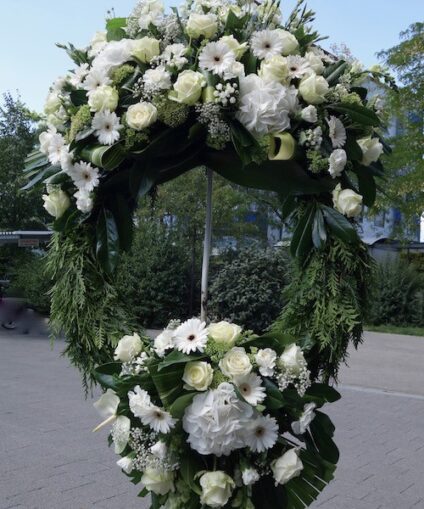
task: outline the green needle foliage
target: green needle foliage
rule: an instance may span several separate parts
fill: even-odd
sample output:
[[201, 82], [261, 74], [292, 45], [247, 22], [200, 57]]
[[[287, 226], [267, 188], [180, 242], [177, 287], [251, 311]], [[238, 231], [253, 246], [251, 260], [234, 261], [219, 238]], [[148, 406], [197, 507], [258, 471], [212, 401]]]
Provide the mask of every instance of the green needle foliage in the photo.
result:
[[86, 391], [94, 382], [92, 372], [95, 366], [111, 361], [114, 348], [121, 337], [127, 333], [132, 333], [134, 322], [117, 298], [117, 292], [112, 283], [101, 270], [93, 252], [88, 228], [81, 228], [66, 236], [55, 233], [51, 242], [47, 265], [47, 271], [54, 283], [50, 292], [51, 298], [51, 308], [50, 323], [52, 340], [63, 334], [65, 338], [66, 348], [64, 353], [81, 372], [84, 387]]
[[362, 340], [363, 320], [367, 307], [368, 295], [368, 286], [371, 276], [373, 263], [364, 243], [353, 247], [335, 238], [329, 241], [323, 250], [312, 250], [304, 265], [295, 267], [292, 281], [285, 291], [285, 298], [288, 303], [284, 308], [279, 318], [273, 326], [272, 330], [293, 335], [311, 347], [310, 358], [315, 361], [315, 365], [310, 366], [314, 378], [320, 375], [327, 381], [331, 378], [336, 379], [340, 364], [347, 359], [347, 350], [351, 341], [356, 348]]

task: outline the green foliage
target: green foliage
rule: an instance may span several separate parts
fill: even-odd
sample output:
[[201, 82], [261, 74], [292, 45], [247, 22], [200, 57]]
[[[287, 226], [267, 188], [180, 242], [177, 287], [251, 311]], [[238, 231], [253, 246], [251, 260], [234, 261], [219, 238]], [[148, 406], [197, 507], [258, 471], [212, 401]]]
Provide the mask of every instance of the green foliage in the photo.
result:
[[0, 229], [16, 230], [37, 225], [39, 227], [41, 221], [46, 217], [42, 207], [42, 201], [38, 190], [28, 193], [18, 192], [25, 182], [22, 172], [26, 156], [31, 150], [35, 140], [35, 134], [33, 126], [35, 115], [26, 108], [19, 98], [15, 99], [9, 94], [4, 94], [3, 99], [3, 106], [0, 106], [0, 191], [1, 195], [0, 202]]
[[288, 258], [281, 250], [264, 250], [253, 248], [239, 251], [236, 255], [227, 254], [228, 263], [224, 263], [213, 279], [210, 289], [210, 296], [209, 309], [211, 316], [221, 319], [227, 319], [241, 325], [246, 329], [253, 330], [257, 332], [262, 331], [268, 327], [278, 315], [283, 304], [282, 291], [287, 281], [288, 265]]
[[25, 300], [28, 306], [43, 314], [48, 314], [50, 309], [50, 298], [48, 294], [52, 283], [46, 275], [46, 257], [30, 253], [21, 259], [20, 263], [15, 266], [15, 270], [12, 276], [12, 281], [8, 293], [21, 297]]
[[409, 325], [424, 326], [424, 275], [419, 273], [413, 264], [409, 264], [402, 260], [380, 263], [375, 271], [374, 280], [370, 310], [368, 314], [368, 323], [375, 325], [389, 325], [402, 326]]
[[296, 265], [292, 281], [284, 293], [287, 303], [272, 330], [289, 334], [301, 340], [306, 338], [314, 345], [309, 354], [313, 378], [321, 374], [325, 379], [336, 378], [340, 363], [346, 359], [348, 346], [351, 341], [356, 348], [362, 339], [362, 320], [367, 308], [368, 296], [367, 289], [370, 277], [372, 262], [365, 245], [357, 244], [353, 247], [336, 238], [331, 238], [322, 251], [312, 250], [304, 265]]
[[51, 298], [51, 308], [50, 325], [53, 339], [64, 333], [66, 344], [65, 353], [82, 374], [84, 386], [87, 390], [89, 384], [93, 383], [92, 372], [95, 366], [109, 361], [112, 357], [114, 348], [121, 336], [134, 330], [134, 321], [129, 314], [131, 310], [121, 302], [111, 280], [109, 280], [101, 270], [96, 260], [91, 242], [92, 231], [81, 227], [72, 234], [65, 236], [57, 233], [52, 237], [47, 263], [47, 270], [54, 283], [50, 292]]
[[116, 275], [116, 290], [121, 301], [126, 307], [130, 308], [140, 323], [147, 327], [161, 327], [167, 324], [169, 320], [177, 317], [181, 319], [188, 317], [188, 306], [190, 287], [190, 262], [180, 236], [171, 231], [163, 224], [157, 222], [141, 221], [136, 230], [131, 250], [123, 256]]
[[418, 21], [400, 34], [401, 42], [397, 45], [379, 54], [380, 59], [384, 61], [398, 77], [402, 85], [397, 93], [388, 90], [388, 101], [387, 108], [390, 115], [395, 118], [400, 128], [398, 133], [388, 141], [394, 150], [391, 156], [386, 158], [385, 164], [389, 180], [385, 186], [387, 190], [387, 197], [380, 202], [383, 207], [389, 205], [396, 197], [397, 205], [411, 222], [424, 210], [424, 194], [422, 190], [422, 184], [424, 169], [423, 149], [424, 141], [424, 121], [422, 113], [424, 109], [424, 23]]

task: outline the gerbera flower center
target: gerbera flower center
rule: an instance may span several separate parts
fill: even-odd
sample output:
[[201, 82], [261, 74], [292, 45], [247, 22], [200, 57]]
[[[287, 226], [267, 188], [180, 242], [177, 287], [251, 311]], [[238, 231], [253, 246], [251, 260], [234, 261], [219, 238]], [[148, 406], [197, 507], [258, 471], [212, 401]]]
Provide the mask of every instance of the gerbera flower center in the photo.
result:
[[252, 391], [250, 391], [250, 386], [246, 384], [242, 384], [240, 387], [241, 392], [247, 395], [248, 394]]
[[155, 411], [155, 413], [154, 414], [157, 419], [163, 419], [164, 417], [163, 413], [159, 411]]
[[265, 431], [266, 430], [262, 427], [257, 427], [255, 431], [255, 435], [258, 437], [262, 437], [264, 435]]
[[190, 341], [192, 341], [196, 339], [196, 336], [194, 334], [190, 334], [192, 335], [189, 335], [187, 339]]

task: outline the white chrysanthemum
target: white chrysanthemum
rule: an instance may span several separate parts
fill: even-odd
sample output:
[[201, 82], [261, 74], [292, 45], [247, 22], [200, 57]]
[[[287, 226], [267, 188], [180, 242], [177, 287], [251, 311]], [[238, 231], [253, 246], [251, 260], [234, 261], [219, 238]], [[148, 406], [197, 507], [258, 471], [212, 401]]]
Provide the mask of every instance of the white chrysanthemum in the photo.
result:
[[170, 89], [172, 85], [170, 73], [166, 71], [163, 66], [158, 66], [157, 68], [151, 69], [146, 70], [143, 76], [143, 80], [145, 89], [150, 92], [155, 92], [161, 90], [165, 90]]
[[199, 65], [201, 69], [206, 70], [218, 75], [222, 75], [231, 69], [236, 60], [235, 54], [226, 43], [220, 41], [216, 42], [209, 42], [202, 50], [199, 57]]
[[56, 136], [62, 136], [57, 133], [57, 129], [55, 127], [51, 126], [50, 126], [48, 130], [43, 132], [39, 135], [40, 151], [44, 154], [48, 155], [50, 145], [55, 137]]
[[95, 68], [90, 70], [82, 84], [83, 88], [88, 91], [88, 95], [89, 94], [97, 89], [98, 87], [103, 86], [111, 85], [112, 81], [108, 76], [106, 70], [101, 68]]
[[340, 176], [345, 168], [347, 163], [347, 155], [344, 149], [337, 149], [332, 152], [329, 158], [329, 172], [332, 177], [335, 178]]
[[281, 132], [288, 129], [290, 125], [289, 113], [293, 107], [294, 94], [291, 93], [288, 88], [276, 82], [266, 82], [255, 74], [251, 74], [240, 80], [240, 103], [239, 110], [236, 115], [237, 119], [254, 135], [259, 137], [270, 133]]
[[154, 405], [150, 405], [141, 409], [139, 417], [143, 424], [151, 427], [154, 431], [158, 433], [162, 433], [167, 434], [175, 425], [176, 419], [172, 418], [171, 414], [163, 409]]
[[206, 323], [196, 318], [193, 318], [186, 321], [175, 330], [174, 337], [174, 342], [176, 349], [186, 354], [190, 354], [191, 352], [198, 351], [203, 352], [208, 340], [208, 330], [206, 327]]
[[345, 128], [343, 124], [340, 119], [332, 115], [327, 121], [329, 128], [329, 134], [332, 144], [334, 148], [341, 148], [345, 145], [347, 137]]
[[253, 406], [257, 406], [258, 404], [263, 402], [266, 396], [265, 388], [261, 384], [262, 382], [261, 378], [257, 375], [253, 373], [249, 373], [248, 375], [240, 377], [234, 377], [234, 381], [240, 393], [247, 402]]
[[283, 41], [281, 36], [277, 30], [266, 29], [261, 31], [255, 32], [252, 36], [251, 41], [251, 45], [252, 51], [255, 56], [260, 59], [267, 59], [273, 56], [277, 55], [281, 55], [284, 47]]
[[120, 123], [119, 118], [116, 113], [106, 110], [96, 113], [92, 121], [92, 127], [95, 131], [94, 135], [95, 134], [98, 138], [99, 142], [103, 145], [111, 145], [120, 139], [120, 135], [119, 131], [124, 127]]
[[253, 414], [253, 408], [248, 404], [243, 402], [238, 398], [232, 385], [228, 383], [221, 383], [218, 388], [195, 396], [191, 405], [186, 409], [183, 421], [183, 428], [188, 434], [188, 442], [191, 448], [204, 455], [228, 456], [232, 451], [245, 447], [244, 431]]
[[84, 189], [80, 189], [73, 195], [76, 199], [76, 203], [77, 209], [84, 213], [88, 213], [92, 211], [93, 205], [93, 199], [91, 195], [91, 192]]
[[308, 61], [300, 56], [296, 55], [291, 55], [287, 57], [287, 66], [290, 79], [301, 78], [307, 74], [313, 72]]
[[273, 376], [275, 369], [276, 365], [277, 355], [275, 351], [269, 348], [264, 349], [260, 349], [255, 356], [256, 363], [259, 367], [259, 371], [262, 376], [268, 377]]
[[79, 86], [87, 75], [89, 71], [89, 64], [85, 63], [79, 66], [70, 74], [69, 79], [70, 83], [75, 87], [78, 88]]
[[252, 468], [248, 468], [242, 471], [242, 481], [245, 486], [250, 486], [256, 483], [260, 479], [260, 475], [256, 469]]
[[79, 162], [74, 165], [73, 175], [72, 176], [75, 184], [80, 190], [84, 190], [90, 192], [99, 185], [99, 173], [98, 168], [92, 167], [90, 163], [83, 162]]
[[248, 425], [245, 431], [245, 437], [246, 443], [253, 452], [262, 452], [273, 447], [277, 441], [278, 435], [278, 425], [276, 419], [267, 415], [259, 415], [255, 420]]
[[143, 411], [151, 405], [151, 400], [149, 394], [139, 386], [135, 386], [133, 390], [128, 392], [129, 404], [130, 409], [134, 416], [140, 418]]
[[170, 329], [166, 329], [154, 339], [154, 349], [156, 353], [159, 357], [163, 357], [166, 351], [173, 348], [174, 344], [173, 340], [175, 331]]

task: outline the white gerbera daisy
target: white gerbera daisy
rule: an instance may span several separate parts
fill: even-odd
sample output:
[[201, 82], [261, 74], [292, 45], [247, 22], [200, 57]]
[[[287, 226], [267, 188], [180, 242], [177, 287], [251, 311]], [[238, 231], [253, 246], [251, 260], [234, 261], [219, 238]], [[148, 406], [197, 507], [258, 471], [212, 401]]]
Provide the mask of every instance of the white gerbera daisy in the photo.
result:
[[107, 110], [96, 113], [92, 121], [92, 127], [95, 131], [95, 135], [97, 136], [100, 143], [104, 145], [111, 145], [120, 139], [120, 135], [119, 131], [123, 128], [119, 121], [119, 117], [113, 112]]
[[175, 330], [174, 337], [174, 342], [176, 349], [186, 354], [189, 354], [197, 350], [203, 352], [208, 339], [208, 330], [206, 327], [206, 323], [196, 318], [192, 318], [183, 323]]
[[82, 85], [85, 90], [87, 90], [89, 94], [98, 88], [98, 87], [103, 86], [109, 85], [113, 82], [108, 76], [105, 69], [99, 68], [93, 68], [87, 75]]
[[254, 55], [260, 59], [268, 59], [272, 57], [272, 56], [281, 55], [284, 47], [283, 41], [281, 36], [279, 32], [275, 30], [266, 29], [261, 31], [256, 32], [252, 35], [251, 42], [251, 47]]
[[50, 137], [50, 142], [47, 149], [48, 153], [48, 159], [52, 165], [59, 165], [63, 154], [63, 150], [65, 146], [65, 141], [63, 137], [59, 134], [55, 134]]
[[300, 56], [296, 55], [291, 55], [287, 57], [287, 66], [290, 78], [293, 79], [297, 78], [301, 78], [307, 74], [313, 72], [308, 61]]
[[155, 432], [167, 434], [175, 425], [177, 419], [173, 419], [170, 413], [154, 405], [151, 405], [141, 410], [140, 414], [140, 418], [143, 424], [150, 426]]
[[98, 186], [99, 182], [99, 173], [98, 168], [92, 167], [90, 163], [83, 162], [79, 162], [74, 165], [72, 177], [76, 186], [81, 190], [89, 192], [93, 191], [94, 188]]
[[77, 209], [84, 213], [88, 213], [92, 211], [93, 205], [93, 199], [90, 192], [84, 189], [80, 189], [73, 195], [76, 199], [76, 203]]
[[262, 452], [273, 447], [277, 441], [278, 435], [278, 425], [276, 419], [267, 415], [260, 415], [247, 427], [245, 438], [246, 443], [253, 452]]
[[238, 377], [234, 377], [234, 381], [239, 391], [245, 400], [251, 405], [255, 406], [262, 402], [266, 396], [265, 388], [261, 384], [262, 380], [259, 376], [253, 373], [249, 373], [248, 375]]
[[215, 74], [222, 75], [230, 69], [236, 60], [235, 53], [231, 50], [227, 44], [220, 41], [216, 42], [211, 42], [206, 45], [201, 52], [199, 58], [199, 65], [201, 69], [210, 71]]
[[329, 134], [332, 144], [334, 148], [340, 148], [344, 146], [347, 138], [346, 134], [346, 130], [341, 120], [334, 116], [331, 116], [327, 121], [329, 128]]

